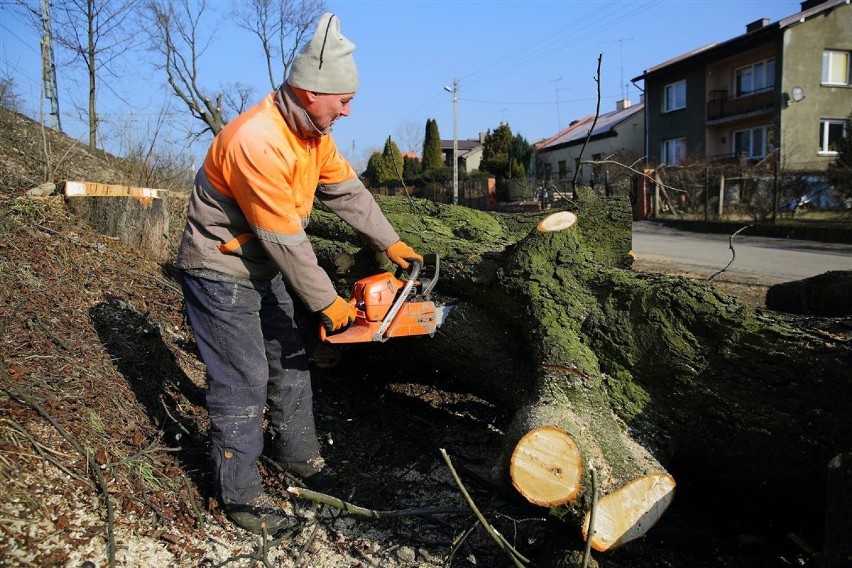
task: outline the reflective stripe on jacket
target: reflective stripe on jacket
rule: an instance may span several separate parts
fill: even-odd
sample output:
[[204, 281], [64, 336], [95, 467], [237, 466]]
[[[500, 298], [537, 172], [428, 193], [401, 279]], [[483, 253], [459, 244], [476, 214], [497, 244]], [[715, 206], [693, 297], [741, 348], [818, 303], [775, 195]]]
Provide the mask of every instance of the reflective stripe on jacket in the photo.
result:
[[315, 195], [344, 220], [365, 237], [375, 250], [384, 250], [399, 238], [351, 167], [338, 151], [332, 136], [318, 131], [287, 87], [282, 88], [227, 124], [216, 137], [196, 178], [187, 213], [187, 222], [178, 252], [177, 267], [188, 270], [210, 270], [245, 279], [268, 279], [280, 271], [310, 310], [319, 310], [330, 304], [337, 296], [329, 277], [318, 264], [305, 232]]

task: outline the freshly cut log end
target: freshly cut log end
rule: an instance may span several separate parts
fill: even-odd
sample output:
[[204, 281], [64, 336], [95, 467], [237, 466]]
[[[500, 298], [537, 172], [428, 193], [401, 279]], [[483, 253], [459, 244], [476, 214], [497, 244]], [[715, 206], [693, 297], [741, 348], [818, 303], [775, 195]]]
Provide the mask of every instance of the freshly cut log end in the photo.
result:
[[562, 211], [549, 215], [541, 220], [537, 226], [537, 230], [542, 233], [551, 232], [558, 232], [569, 228], [577, 222], [578, 218], [574, 213], [566, 211]]
[[[594, 524], [591, 545], [595, 550], [603, 552], [617, 548], [644, 535], [656, 524], [671, 503], [674, 495], [675, 481], [669, 474], [655, 473], [634, 480], [616, 491], [601, 498], [596, 504]], [[588, 538], [590, 511], [585, 516], [582, 530], [584, 539]]]
[[510, 476], [513, 484], [517, 491], [533, 504], [548, 507], [562, 505], [573, 501], [579, 493], [582, 478], [583, 466], [581, 453], [572, 436], [562, 429], [554, 426], [542, 426], [529, 431], [516, 445], [510, 460]]

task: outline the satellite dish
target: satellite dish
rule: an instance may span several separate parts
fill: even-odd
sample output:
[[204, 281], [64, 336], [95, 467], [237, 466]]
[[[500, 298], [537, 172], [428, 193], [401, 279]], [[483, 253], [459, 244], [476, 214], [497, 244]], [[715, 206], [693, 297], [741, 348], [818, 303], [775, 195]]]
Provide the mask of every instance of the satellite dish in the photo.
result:
[[804, 97], [804, 89], [800, 86], [794, 86], [791, 91], [791, 99], [795, 102], [801, 101]]

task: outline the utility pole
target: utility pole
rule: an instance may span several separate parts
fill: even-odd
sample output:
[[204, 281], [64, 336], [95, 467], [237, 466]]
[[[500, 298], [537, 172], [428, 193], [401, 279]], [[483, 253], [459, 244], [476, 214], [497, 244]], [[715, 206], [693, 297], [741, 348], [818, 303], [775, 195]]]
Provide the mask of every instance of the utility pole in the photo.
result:
[[56, 72], [55, 63], [52, 46], [53, 42], [51, 26], [50, 4], [50, 0], [41, 0], [41, 15], [43, 36], [41, 43], [42, 67], [42, 75], [44, 92], [45, 96], [51, 103], [51, 114], [54, 118], [52, 126], [57, 130], [62, 131], [56, 82]]
[[458, 91], [458, 79], [454, 78], [452, 88], [445, 86], [444, 89], [452, 94], [453, 108], [453, 205], [458, 204], [458, 136], [457, 123]]

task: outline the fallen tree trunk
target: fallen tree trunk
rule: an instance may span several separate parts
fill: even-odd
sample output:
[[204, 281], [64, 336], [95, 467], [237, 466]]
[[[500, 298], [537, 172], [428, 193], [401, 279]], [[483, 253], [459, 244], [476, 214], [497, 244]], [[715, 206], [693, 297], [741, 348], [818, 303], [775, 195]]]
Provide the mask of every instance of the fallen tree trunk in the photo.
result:
[[852, 270], [846, 271], [829, 271], [806, 279], [773, 285], [768, 289], [766, 297], [766, 305], [768, 309], [797, 314], [807, 314], [826, 317], [835, 317], [852, 316]]
[[[555, 426], [568, 432], [578, 445], [585, 465], [577, 500], [553, 510], [579, 529], [590, 506], [589, 465], [600, 474], [600, 490], [604, 496], [646, 476], [665, 475], [670, 465], [715, 489], [721, 483], [748, 493], [752, 499], [772, 501], [782, 495], [785, 508], [813, 505], [824, 493], [821, 465], [851, 444], [852, 352], [848, 323], [808, 320], [756, 311], [717, 291], [711, 283], [631, 271], [631, 210], [626, 199], [599, 199], [589, 195], [573, 205], [580, 222], [564, 230], [544, 233], [534, 229], [543, 216], [497, 216], [462, 208], [402, 199], [380, 199], [380, 204], [404, 239], [420, 251], [436, 251], [441, 257], [442, 276], [438, 290], [459, 306], [432, 340], [414, 339], [348, 348], [345, 354], [355, 366], [360, 359], [371, 374], [394, 380], [396, 369], [406, 369], [409, 382], [411, 369], [424, 369], [423, 380], [433, 382], [435, 376], [503, 406], [515, 416], [505, 435], [505, 455], [494, 471], [508, 483], [509, 461], [518, 441], [539, 426]], [[361, 248], [360, 241], [331, 215], [318, 211], [309, 229], [320, 259], [332, 269], [334, 255], [350, 251], [357, 259], [350, 274], [338, 281], [341, 293], [348, 296], [352, 281], [375, 270], [375, 255]]]

